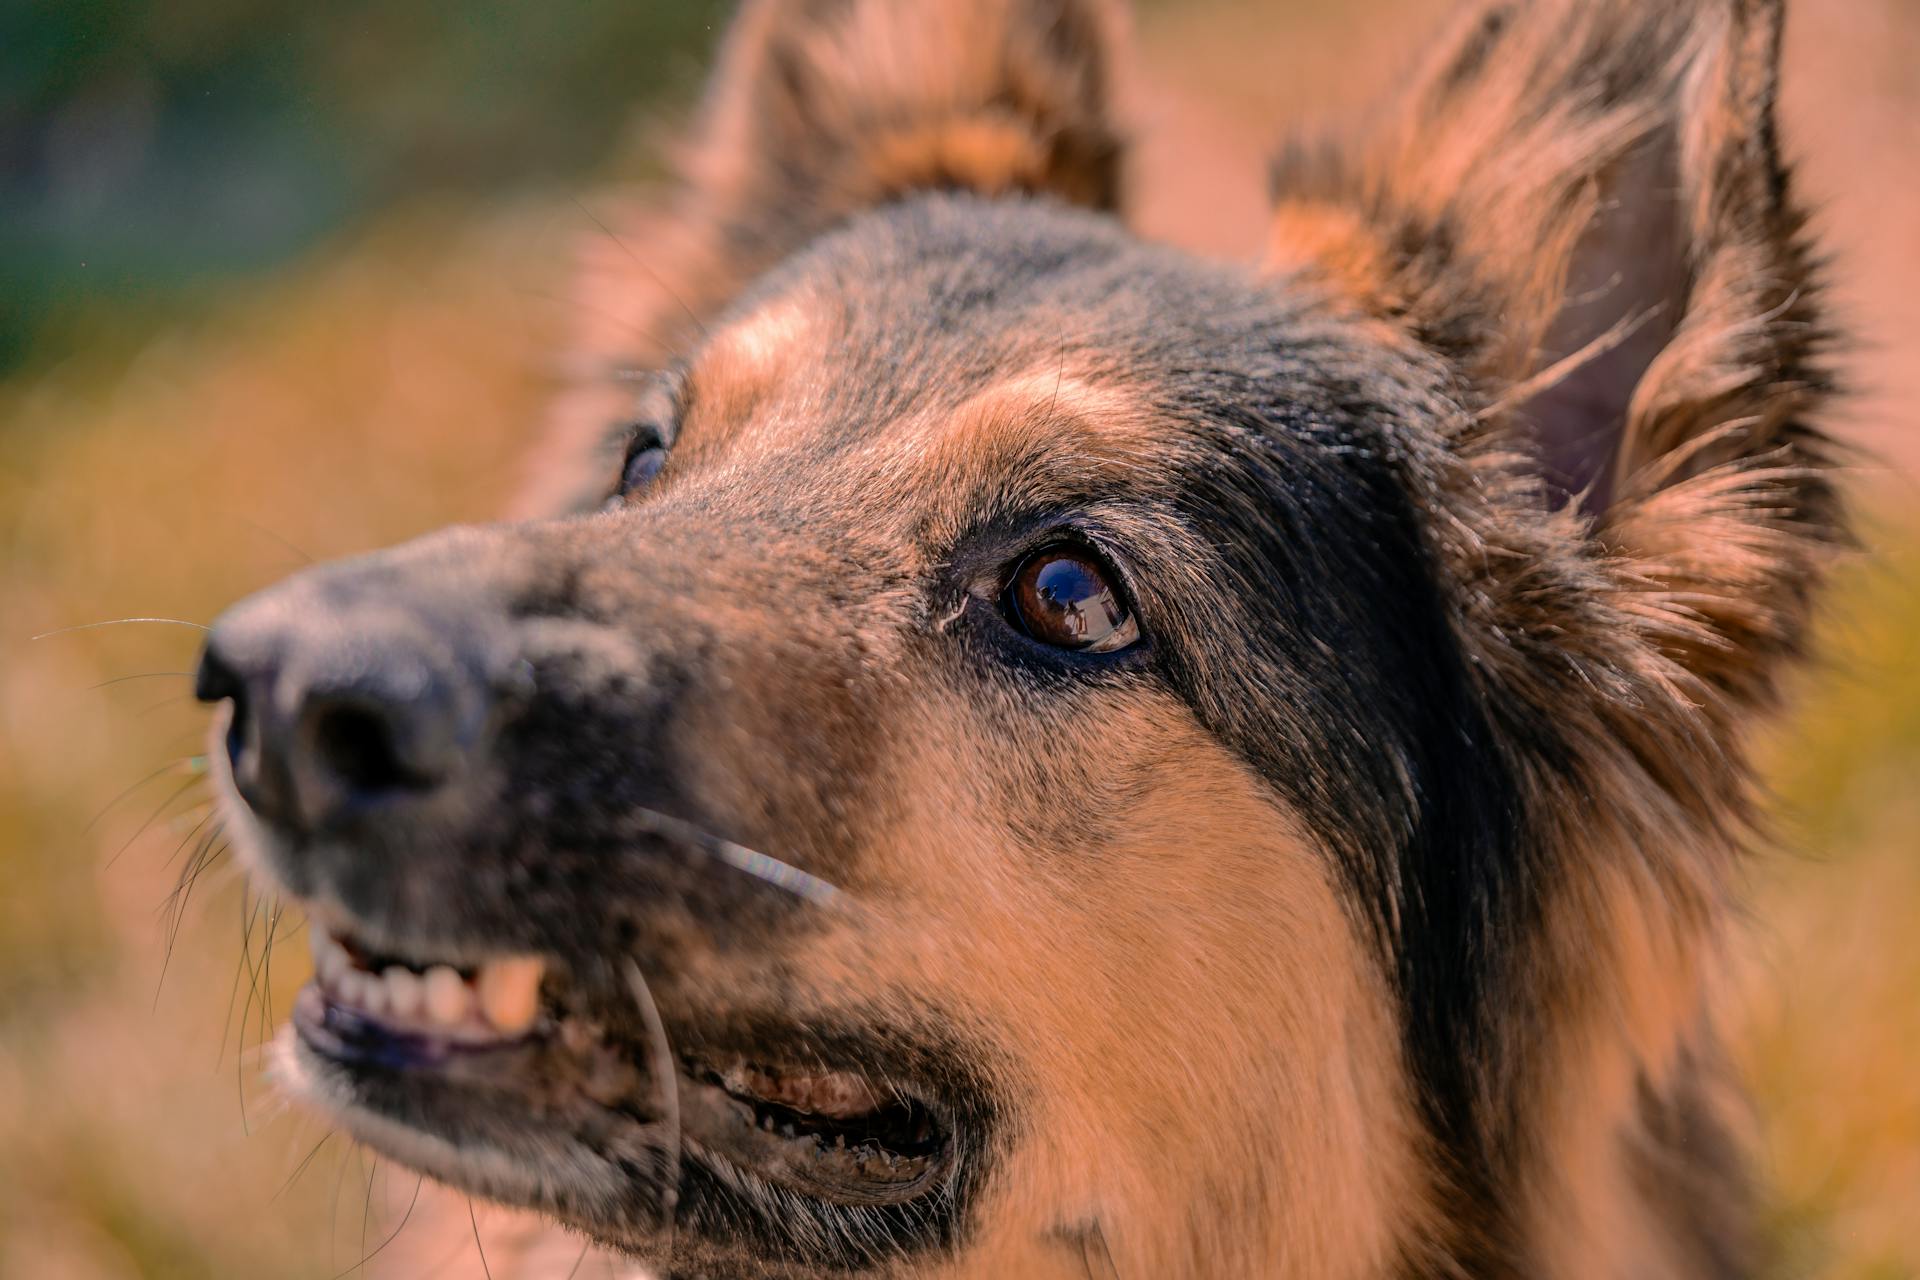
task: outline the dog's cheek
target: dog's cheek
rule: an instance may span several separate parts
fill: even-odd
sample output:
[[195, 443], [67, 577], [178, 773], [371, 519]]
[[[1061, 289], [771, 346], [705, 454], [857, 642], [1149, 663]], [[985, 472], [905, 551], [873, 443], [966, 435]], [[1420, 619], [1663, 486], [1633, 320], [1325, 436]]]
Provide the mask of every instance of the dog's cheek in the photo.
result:
[[[1222, 1270], [1222, 1249], [1249, 1251], [1222, 1272], [1258, 1272], [1276, 1240], [1316, 1242], [1300, 1273], [1339, 1277], [1383, 1266], [1420, 1218], [1425, 1194], [1410, 1135], [1414, 1132], [1388, 988], [1341, 902], [1329, 859], [1278, 805], [1271, 791], [1207, 736], [1171, 696], [1137, 689], [1098, 695], [1097, 713], [1055, 717], [1018, 752], [1007, 750], [1003, 710], [957, 694], [922, 710], [923, 732], [895, 760], [889, 786], [901, 815], [885, 850], [884, 928], [863, 938], [864, 961], [843, 973], [852, 990], [886, 988], [953, 1013], [1007, 1104], [975, 1220], [981, 1248], [1011, 1250], [1099, 1231], [1125, 1275]], [[1195, 1187], [1235, 1221], [1272, 1223], [1273, 1239], [1201, 1240], [1189, 1197], [1165, 1195], [1168, 1185]]]

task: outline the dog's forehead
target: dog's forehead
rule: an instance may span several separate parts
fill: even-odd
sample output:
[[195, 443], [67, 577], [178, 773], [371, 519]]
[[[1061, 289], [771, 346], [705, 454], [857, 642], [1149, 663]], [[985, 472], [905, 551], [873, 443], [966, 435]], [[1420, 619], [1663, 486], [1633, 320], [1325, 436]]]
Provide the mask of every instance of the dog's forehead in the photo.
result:
[[1026, 505], [1063, 504], [1120, 486], [1143, 496], [1157, 490], [1155, 459], [1181, 447], [1180, 435], [1162, 416], [1149, 387], [1066, 351], [1000, 366], [922, 375], [923, 385], [910, 394], [873, 382], [874, 373], [817, 347], [794, 308], [782, 302], [721, 339], [719, 358], [702, 365], [692, 381], [684, 432], [684, 466], [697, 467], [708, 458], [730, 477], [745, 471], [784, 473], [819, 500], [837, 496], [888, 499], [875, 507], [923, 522], [944, 497], [967, 505], [1017, 486]]
[[1038, 203], [1007, 210], [920, 200], [859, 219], [774, 269], [717, 321], [690, 366], [690, 398], [735, 430], [753, 425], [756, 417], [778, 416], [785, 432], [817, 428], [821, 444], [853, 443], [861, 434], [931, 412], [953, 412], [981, 395], [1046, 375], [1050, 383], [1077, 362], [1081, 381], [1090, 381], [1086, 355], [1096, 352], [1109, 373], [1137, 366], [1126, 354], [1145, 334], [1155, 280], [1143, 270], [1122, 290], [1112, 286], [1115, 263], [1138, 248], [1116, 225]]
[[1206, 406], [1261, 380], [1284, 380], [1276, 395], [1311, 402], [1326, 389], [1307, 346], [1281, 360], [1300, 311], [1270, 286], [1134, 240], [1114, 223], [1037, 203], [1006, 209], [941, 197], [865, 218], [775, 270], [715, 325], [688, 367], [676, 465], [689, 473], [712, 465], [734, 476], [771, 467], [823, 486], [858, 485], [867, 497], [888, 491], [924, 507], [944, 493], [973, 502], [996, 486], [1017, 485], [1032, 505], [1072, 501], [1119, 487], [1142, 497], [1161, 490], [1176, 455], [1189, 455], [1223, 424], [1208, 421]]

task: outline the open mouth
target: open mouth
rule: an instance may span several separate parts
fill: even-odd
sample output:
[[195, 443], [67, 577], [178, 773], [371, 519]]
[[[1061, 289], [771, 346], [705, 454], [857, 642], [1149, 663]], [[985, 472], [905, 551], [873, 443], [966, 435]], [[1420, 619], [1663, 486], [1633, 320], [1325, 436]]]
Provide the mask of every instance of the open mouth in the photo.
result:
[[[817, 1039], [796, 1026], [784, 1041], [756, 1035], [751, 1049], [719, 1049], [693, 1032], [674, 1037], [701, 1048], [671, 1056], [672, 1100], [666, 1099], [642, 1028], [626, 1011], [595, 1008], [566, 970], [540, 956], [512, 954], [446, 960], [395, 952], [315, 921], [310, 927], [317, 974], [295, 1004], [293, 1023], [300, 1053], [331, 1082], [328, 1095], [352, 1111], [372, 1112], [383, 1123], [365, 1135], [376, 1145], [393, 1124], [436, 1140], [432, 1173], [482, 1192], [582, 1217], [564, 1194], [516, 1189], [560, 1185], [547, 1168], [524, 1168], [521, 1176], [468, 1174], [565, 1144], [587, 1150], [631, 1181], [680, 1175], [695, 1193], [702, 1178], [724, 1185], [730, 1195], [798, 1193], [829, 1207], [902, 1205], [944, 1184], [953, 1168], [954, 1126], [945, 1107], [865, 1066], [824, 1060]], [[625, 1200], [659, 1203], [656, 1186], [626, 1188]], [[612, 1200], [604, 1185], [570, 1199]]]

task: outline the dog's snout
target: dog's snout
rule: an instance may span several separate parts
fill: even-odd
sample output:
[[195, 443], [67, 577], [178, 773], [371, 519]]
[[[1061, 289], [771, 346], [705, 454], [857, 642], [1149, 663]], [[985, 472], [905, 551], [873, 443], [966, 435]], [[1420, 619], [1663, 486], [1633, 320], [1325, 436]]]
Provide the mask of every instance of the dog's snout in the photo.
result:
[[436, 617], [403, 603], [346, 593], [305, 590], [296, 583], [244, 602], [217, 623], [206, 645], [196, 677], [196, 694], [202, 701], [231, 703], [226, 745], [235, 788], [260, 819], [291, 831], [322, 831], [377, 806], [425, 799], [457, 784], [483, 749], [490, 697], [486, 672], [476, 657], [472, 622]]

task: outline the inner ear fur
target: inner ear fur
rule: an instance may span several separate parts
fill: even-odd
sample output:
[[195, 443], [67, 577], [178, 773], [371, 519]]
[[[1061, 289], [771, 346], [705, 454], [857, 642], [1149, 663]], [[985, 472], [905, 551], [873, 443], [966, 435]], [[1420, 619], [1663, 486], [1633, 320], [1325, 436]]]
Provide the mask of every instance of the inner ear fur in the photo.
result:
[[1512, 0], [1474, 12], [1371, 128], [1344, 144], [1292, 148], [1274, 165], [1273, 267], [1319, 278], [1369, 311], [1399, 324], [1461, 372], [1471, 420], [1457, 443], [1465, 452], [1522, 458], [1532, 502], [1561, 512], [1614, 571], [1614, 603], [1637, 616], [1666, 655], [1721, 690], [1756, 697], [1770, 686], [1771, 657], [1801, 643], [1808, 593], [1843, 529], [1831, 475], [1836, 450], [1811, 421], [1833, 391], [1817, 280], [1774, 122], [1783, 16], [1782, 0]]
[[690, 140], [680, 151], [681, 191], [671, 210], [653, 220], [648, 232], [679, 251], [672, 273], [685, 310], [699, 314], [848, 216], [921, 190], [952, 190], [984, 195], [1041, 194], [1102, 211], [1118, 211], [1122, 201], [1124, 149], [1114, 106], [1115, 63], [1125, 36], [1125, 14], [1115, 0], [747, 0], [729, 31]]
[[987, 196], [1042, 194], [1100, 210], [1117, 211], [1121, 203], [1123, 147], [1114, 116], [1114, 66], [1125, 14], [1110, 0], [747, 0], [729, 32], [690, 143], [682, 152], [682, 198], [672, 217], [680, 233], [704, 243], [711, 292], [736, 288], [852, 214], [924, 189], [966, 191]]
[[760, 236], [808, 235], [851, 212], [917, 190], [942, 187], [984, 194], [1041, 193], [1109, 212], [1120, 205], [1122, 145], [1113, 118], [1113, 65], [1124, 13], [1109, 0], [750, 0], [737, 21], [712, 84], [705, 130], [692, 164], [694, 180], [722, 210]]

